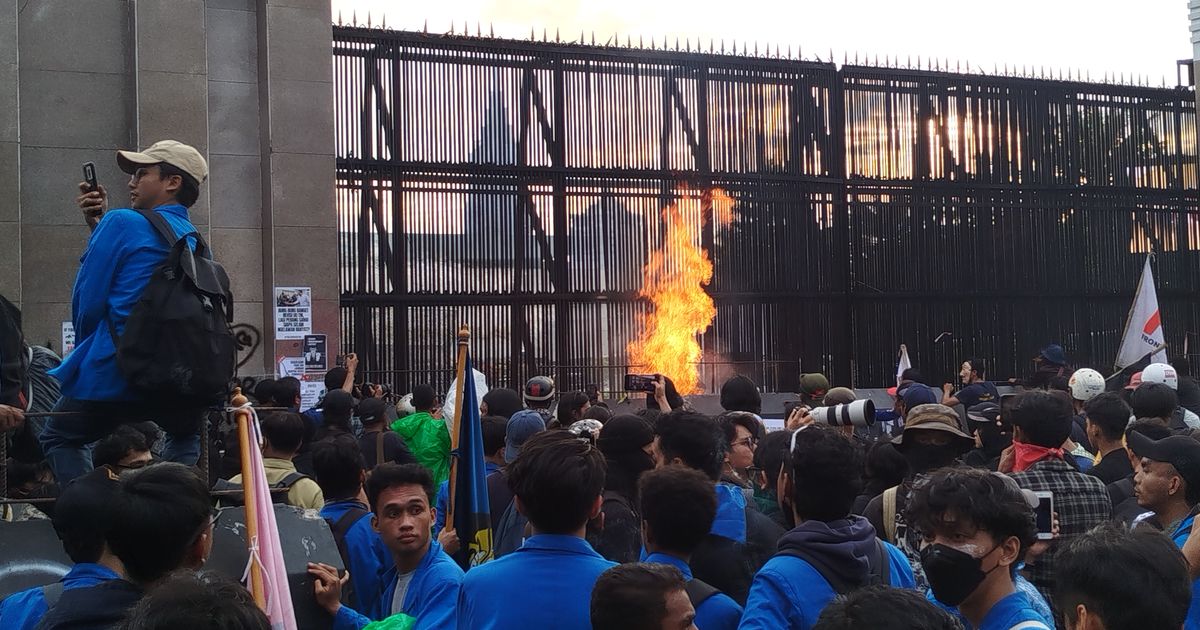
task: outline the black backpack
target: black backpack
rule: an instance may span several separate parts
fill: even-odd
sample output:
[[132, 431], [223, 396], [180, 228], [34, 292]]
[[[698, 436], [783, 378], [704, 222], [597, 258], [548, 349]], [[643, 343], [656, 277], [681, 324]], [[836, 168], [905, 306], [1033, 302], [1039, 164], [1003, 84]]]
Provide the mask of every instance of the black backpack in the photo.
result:
[[[211, 489], [214, 492], [226, 492], [231, 494], [219, 495], [218, 502], [222, 507], [229, 507], [244, 506], [245, 502], [242, 484], [223, 479], [218, 479]], [[270, 485], [270, 492], [272, 496], [272, 503], [287, 504], [287, 494], [293, 485], [303, 479], [309, 478], [309, 476], [299, 472], [290, 472], [277, 482]]]
[[[158, 212], [138, 209], [138, 213], [148, 220], [171, 248], [164, 263], [155, 270], [127, 320], [123, 336], [118, 336], [111, 317], [106, 317], [117, 352], [118, 367], [130, 386], [148, 400], [191, 406], [207, 406], [224, 397], [235, 372], [237, 344], [230, 326], [233, 300], [226, 271], [212, 259], [207, 244], [198, 232], [192, 232], [177, 240], [168, 222]], [[188, 236], [197, 240], [195, 253], [188, 245]]]
[[[349, 508], [337, 521], [328, 518], [324, 519], [329, 526], [344, 566], [348, 570], [352, 569], [349, 550], [346, 544], [346, 536], [351, 528], [362, 518], [371, 513], [358, 506]], [[359, 602], [351, 581], [342, 586], [342, 603], [352, 608], [356, 608]]]
[[0, 403], [25, 410], [29, 401], [24, 397], [28, 382], [28, 353], [21, 327], [21, 311], [4, 297], [0, 295]]

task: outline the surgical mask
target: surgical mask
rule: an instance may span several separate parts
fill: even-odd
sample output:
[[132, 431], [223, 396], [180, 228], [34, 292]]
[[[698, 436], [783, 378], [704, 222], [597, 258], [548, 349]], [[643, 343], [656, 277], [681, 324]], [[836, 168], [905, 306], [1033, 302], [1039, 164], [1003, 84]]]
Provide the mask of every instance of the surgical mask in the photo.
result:
[[977, 589], [991, 571], [998, 567], [999, 563], [986, 572], [981, 569], [982, 559], [994, 551], [998, 546], [977, 558], [964, 551], [941, 544], [930, 544], [920, 551], [920, 562], [934, 595], [940, 603], [950, 606], [958, 606]]

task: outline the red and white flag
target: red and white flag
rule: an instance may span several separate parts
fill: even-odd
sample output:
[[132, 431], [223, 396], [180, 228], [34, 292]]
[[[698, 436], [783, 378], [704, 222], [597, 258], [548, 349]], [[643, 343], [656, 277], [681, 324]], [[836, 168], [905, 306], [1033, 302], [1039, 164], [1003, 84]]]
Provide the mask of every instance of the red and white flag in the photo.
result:
[[896, 385], [899, 386], [903, 373], [912, 367], [906, 345], [901, 344], [899, 349], [896, 373]]
[[1165, 347], [1165, 338], [1149, 257], [1147, 257], [1144, 268], [1127, 321], [1122, 341], [1115, 364], [1116, 369], [1122, 369], [1149, 356], [1152, 363], [1168, 363]]

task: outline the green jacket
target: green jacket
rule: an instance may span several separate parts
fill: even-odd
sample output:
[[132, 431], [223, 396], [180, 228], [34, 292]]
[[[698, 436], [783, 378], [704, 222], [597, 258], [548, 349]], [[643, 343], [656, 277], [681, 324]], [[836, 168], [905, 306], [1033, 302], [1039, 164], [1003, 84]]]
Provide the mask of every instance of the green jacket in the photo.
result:
[[449, 467], [451, 438], [445, 423], [426, 412], [419, 412], [397, 420], [389, 426], [402, 437], [418, 462], [429, 469], [434, 479], [434, 488], [449, 479]]

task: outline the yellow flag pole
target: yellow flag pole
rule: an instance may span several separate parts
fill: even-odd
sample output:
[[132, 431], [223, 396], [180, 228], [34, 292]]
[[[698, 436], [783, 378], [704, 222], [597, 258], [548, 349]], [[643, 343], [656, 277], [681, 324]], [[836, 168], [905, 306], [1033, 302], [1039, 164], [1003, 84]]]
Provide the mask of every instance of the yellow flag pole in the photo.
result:
[[452, 453], [458, 448], [460, 435], [464, 401], [465, 383], [465, 378], [473, 378], [473, 374], [465, 374], [465, 369], [470, 337], [469, 328], [463, 323], [458, 332], [458, 350], [456, 372], [455, 405], [453, 415], [453, 429], [451, 435], [451, 448], [452, 452], [448, 485], [448, 498], [445, 528], [450, 529], [454, 527], [455, 494], [456, 480], [458, 469], [458, 457]]
[[[253, 472], [251, 465], [251, 448], [257, 447], [251, 439], [249, 411], [239, 409], [234, 412], [237, 425], [241, 463], [242, 482], [245, 508], [246, 540], [250, 556], [250, 572], [249, 589], [255, 602], [260, 608], [265, 610], [266, 598], [261, 563], [254, 557], [253, 548], [258, 541], [257, 505], [254, 494]], [[230, 406], [239, 407], [247, 403], [248, 399], [241, 392], [241, 387], [235, 387]]]

